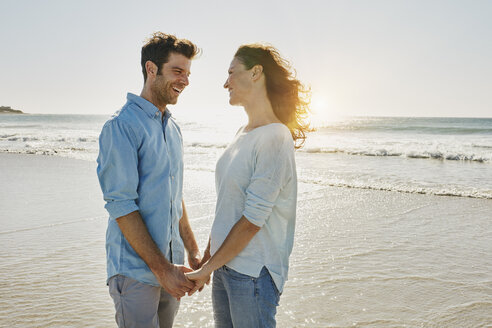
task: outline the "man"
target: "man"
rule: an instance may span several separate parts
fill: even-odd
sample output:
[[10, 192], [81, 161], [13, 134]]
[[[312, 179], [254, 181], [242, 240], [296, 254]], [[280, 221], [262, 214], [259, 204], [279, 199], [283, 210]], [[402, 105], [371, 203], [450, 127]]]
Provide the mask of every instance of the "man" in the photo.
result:
[[197, 244], [190, 226], [182, 197], [183, 171], [183, 149], [181, 132], [166, 106], [177, 102], [179, 95], [189, 83], [191, 61], [198, 52], [198, 48], [187, 40], [159, 32], [154, 34], [142, 48], [141, 62], [144, 79], [144, 86], [140, 96], [128, 93], [126, 104], [103, 127], [99, 142], [100, 147], [97, 172], [109, 215], [106, 237], [107, 267], [109, 292], [114, 301], [116, 312], [116, 320], [119, 327], [172, 327], [179, 305], [179, 299], [196, 286], [183, 274], [192, 270], [183, 266], [185, 247], [188, 254], [188, 262], [192, 269], [199, 269], [201, 260]]

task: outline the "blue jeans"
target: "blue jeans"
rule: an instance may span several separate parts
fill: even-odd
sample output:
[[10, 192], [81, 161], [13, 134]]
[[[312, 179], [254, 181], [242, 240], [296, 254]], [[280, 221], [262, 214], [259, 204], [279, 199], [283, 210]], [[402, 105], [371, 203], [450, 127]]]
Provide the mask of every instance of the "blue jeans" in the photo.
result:
[[263, 267], [258, 279], [238, 272], [226, 266], [223, 266], [215, 271], [213, 277], [212, 298], [214, 313], [215, 327], [219, 328], [230, 327], [239, 328], [272, 327], [276, 326], [275, 316], [277, 307], [279, 303], [280, 295], [266, 267]]

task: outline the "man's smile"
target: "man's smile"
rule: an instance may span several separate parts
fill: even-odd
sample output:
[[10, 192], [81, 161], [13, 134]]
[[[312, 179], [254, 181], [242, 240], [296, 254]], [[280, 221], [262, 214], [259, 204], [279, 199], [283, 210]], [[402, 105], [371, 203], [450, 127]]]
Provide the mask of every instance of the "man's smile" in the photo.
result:
[[173, 90], [178, 94], [180, 94], [184, 89], [185, 88], [172, 87]]

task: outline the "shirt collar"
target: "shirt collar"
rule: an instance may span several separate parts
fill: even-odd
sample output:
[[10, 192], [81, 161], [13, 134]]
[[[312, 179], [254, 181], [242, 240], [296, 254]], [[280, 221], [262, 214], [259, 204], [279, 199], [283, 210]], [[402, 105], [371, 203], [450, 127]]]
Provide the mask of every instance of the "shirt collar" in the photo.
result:
[[[147, 100], [141, 97], [131, 93], [127, 93], [127, 101], [130, 102], [134, 103], [139, 107], [151, 118], [161, 117], [161, 113], [159, 109], [153, 104]], [[171, 116], [171, 113], [167, 107], [164, 113], [164, 117], [167, 118]]]

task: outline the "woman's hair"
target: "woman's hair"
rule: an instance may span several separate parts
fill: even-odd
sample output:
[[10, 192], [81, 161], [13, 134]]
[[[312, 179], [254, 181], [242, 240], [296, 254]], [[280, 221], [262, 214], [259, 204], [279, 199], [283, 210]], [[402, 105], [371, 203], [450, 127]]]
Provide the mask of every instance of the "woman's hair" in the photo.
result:
[[255, 65], [261, 65], [266, 79], [266, 91], [274, 112], [278, 119], [290, 129], [295, 145], [296, 149], [301, 148], [306, 140], [306, 132], [311, 131], [307, 121], [310, 99], [310, 89], [303, 86], [300, 81], [295, 78], [295, 72], [293, 71], [289, 62], [281, 57], [278, 50], [272, 46], [261, 44], [250, 44], [239, 47], [234, 57], [239, 59], [248, 71]]

